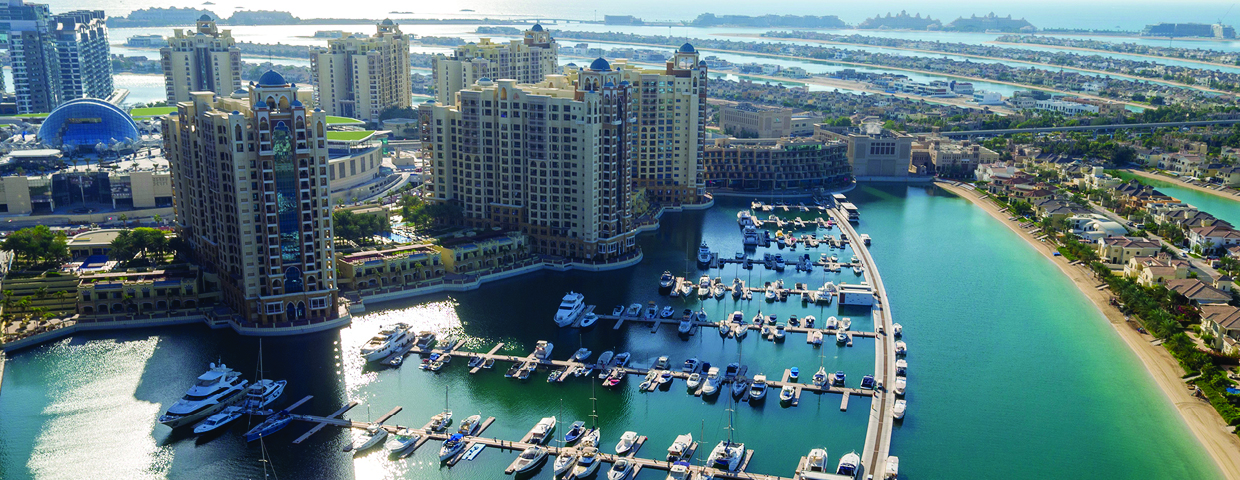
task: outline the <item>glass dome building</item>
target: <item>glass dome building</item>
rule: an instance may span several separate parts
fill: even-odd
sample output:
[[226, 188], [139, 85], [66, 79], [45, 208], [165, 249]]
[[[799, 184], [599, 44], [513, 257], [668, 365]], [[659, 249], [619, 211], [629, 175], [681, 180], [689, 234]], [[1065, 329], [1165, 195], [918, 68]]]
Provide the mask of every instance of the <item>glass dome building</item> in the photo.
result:
[[141, 138], [137, 125], [130, 115], [116, 106], [102, 100], [90, 98], [83, 98], [69, 101], [62, 104], [50, 113], [43, 122], [37, 134], [37, 139], [46, 146], [53, 148], [93, 149], [99, 144], [110, 145], [117, 142], [133, 142]]

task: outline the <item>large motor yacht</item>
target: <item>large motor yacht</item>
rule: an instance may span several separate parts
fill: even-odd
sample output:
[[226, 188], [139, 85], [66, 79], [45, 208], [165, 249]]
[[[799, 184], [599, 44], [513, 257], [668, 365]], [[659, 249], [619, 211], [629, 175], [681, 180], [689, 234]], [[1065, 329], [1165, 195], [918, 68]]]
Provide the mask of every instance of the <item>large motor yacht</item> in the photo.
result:
[[369, 340], [361, 349], [361, 354], [368, 362], [374, 362], [382, 360], [413, 341], [413, 337], [409, 333], [409, 325], [402, 323], [398, 323], [384, 327]]
[[571, 324], [581, 314], [585, 307], [583, 294], [570, 291], [563, 298], [555, 315], [554, 320], [558, 326], [563, 327]]
[[214, 414], [226, 407], [239, 404], [246, 396], [248, 381], [240, 379], [240, 374], [223, 364], [210, 363], [210, 370], [199, 376], [193, 386], [159, 418], [160, 422], [172, 428], [190, 425]]

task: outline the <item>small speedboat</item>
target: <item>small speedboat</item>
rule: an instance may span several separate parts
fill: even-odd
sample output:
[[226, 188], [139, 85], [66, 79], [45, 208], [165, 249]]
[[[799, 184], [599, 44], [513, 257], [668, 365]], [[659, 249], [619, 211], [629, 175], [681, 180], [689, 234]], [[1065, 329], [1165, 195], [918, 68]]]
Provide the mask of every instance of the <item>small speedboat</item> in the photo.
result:
[[387, 430], [377, 423], [372, 423], [354, 439], [352, 446], [353, 455], [356, 456], [369, 449], [382, 444], [388, 435]]
[[547, 449], [540, 445], [534, 445], [524, 449], [514, 464], [514, 473], [522, 473], [530, 471], [537, 467], [537, 465], [545, 459], [547, 455]]
[[648, 320], [654, 320], [658, 315], [658, 309], [654, 302], [650, 302], [644, 313], [644, 318]]
[[674, 375], [671, 371], [665, 370], [658, 375], [657, 382], [660, 386], [661, 385], [669, 383], [674, 377]]
[[837, 330], [835, 336], [838, 344], [846, 344], [848, 340], [848, 335], [842, 330]]
[[584, 347], [577, 350], [571, 357], [571, 361], [578, 362], [582, 361], [590, 356], [592, 352], [587, 348]]
[[764, 399], [767, 389], [767, 376], [760, 374], [755, 376], [749, 390], [749, 396], [750, 402], [759, 401]]
[[396, 431], [387, 442], [385, 446], [390, 455], [404, 457], [417, 442], [420, 437], [420, 432], [416, 430], [403, 428]]
[[622, 305], [617, 305], [613, 310], [612, 315], [618, 317], [623, 315], [625, 311], [625, 307]]
[[860, 388], [865, 389], [875, 389], [875, 377], [872, 375], [865, 375], [862, 380]]
[[471, 357], [467, 364], [469, 368], [476, 368], [481, 366], [484, 362], [484, 358], [480, 356], [471, 356]]
[[837, 318], [833, 316], [829, 316], [823, 328], [830, 330], [834, 330], [839, 328], [839, 322]]
[[607, 476], [608, 480], [626, 480], [632, 472], [633, 464], [628, 458], [619, 458], [614, 461], [612, 466], [608, 471]]
[[586, 328], [590, 327], [598, 321], [599, 317], [598, 315], [591, 312], [586, 314], [582, 316], [581, 324], [581, 328]]
[[442, 443], [439, 453], [439, 459], [444, 462], [462, 451], [465, 446], [464, 435], [458, 433], [452, 435]]
[[828, 375], [824, 367], [820, 367], [820, 368], [814, 375], [812, 380], [813, 384], [820, 387], [825, 385], [828, 381]]
[[852, 323], [851, 317], [843, 317], [839, 322], [839, 330], [850, 330]]
[[218, 429], [243, 415], [241, 407], [237, 406], [228, 406], [219, 412], [208, 417], [204, 420], [196, 425], [193, 430], [195, 434], [203, 434]]
[[[892, 326], [893, 335], [897, 338], [902, 338], [902, 325], [898, 323], [894, 323]], [[888, 458], [894, 458], [893, 456]]]
[[553, 464], [553, 471], [555, 476], [557, 477], [572, 468], [572, 466], [576, 463], [577, 455], [576, 449], [572, 448], [562, 448], [560, 453], [556, 458]]
[[842, 457], [837, 467], [836, 473], [840, 475], [844, 475], [849, 477], [853, 477], [857, 475], [860, 462], [860, 456], [854, 451]]
[[786, 336], [785, 327], [784, 325], [776, 325], [774, 329], [773, 338], [776, 341], [780, 341], [784, 340]]
[[673, 464], [669, 470], [669, 474], [667, 475], [666, 480], [694, 480], [694, 474], [689, 469], [690, 465], [688, 462], [678, 461]]
[[570, 444], [578, 440], [582, 435], [586, 433], [586, 429], [583, 421], [577, 421], [572, 423], [570, 427], [566, 432], [564, 436], [564, 440], [566, 444]]
[[687, 388], [690, 390], [695, 390], [701, 385], [702, 377], [701, 373], [694, 373], [690, 374], [687, 380]]
[[289, 424], [292, 420], [292, 416], [287, 410], [283, 410], [271, 416], [263, 422], [246, 433], [244, 438], [248, 441], [253, 441], [267, 436], [277, 432]]
[[671, 318], [675, 313], [675, 312], [672, 306], [665, 306], [660, 313], [660, 318]]
[[804, 327], [809, 328], [813, 328], [815, 323], [816, 319], [813, 315], [808, 315], [803, 318]]
[[842, 370], [834, 373], [832, 380], [833, 385], [841, 386], [845, 385], [846, 378], [846, 374]]
[[907, 344], [903, 341], [896, 341], [895, 344], [895, 353], [898, 355], [907, 355]]
[[817, 345], [821, 345], [823, 342], [823, 332], [816, 330], [809, 332], [809, 337], [808, 339], [810, 344]]
[[615, 448], [616, 454], [619, 455], [624, 455], [632, 449], [639, 437], [637, 433], [633, 431], [626, 431], [621, 437]]
[[716, 394], [720, 385], [721, 385], [723, 378], [719, 376], [719, 369], [716, 367], [712, 367], [702, 387], [702, 392], [703, 396], [710, 396]]
[[697, 370], [700, 365], [700, 362], [698, 358], [694, 357], [686, 360], [683, 364], [682, 371], [686, 373], [691, 373]]
[[791, 367], [789, 370], [789, 381], [794, 382], [798, 381], [799, 375], [799, 367]]
[[781, 388], [780, 394], [780, 398], [781, 402], [790, 402], [794, 398], [795, 392], [795, 388], [791, 385], [786, 385]]
[[444, 411], [432, 417], [430, 425], [431, 430], [435, 432], [439, 432], [443, 431], [451, 424], [452, 414], [451, 410], [444, 409]]
[[542, 444], [550, 438], [551, 434], [555, 427], [557, 420], [553, 415], [552, 417], [544, 417], [538, 422], [531, 433], [531, 442], [537, 444]]
[[747, 393], [749, 385], [745, 380], [741, 379], [737, 379], [732, 383], [731, 392], [734, 399], [740, 399]]
[[898, 477], [899, 465], [899, 458], [896, 456], [889, 456], [887, 459], [886, 466], [885, 479], [894, 479]]
[[893, 408], [893, 415], [895, 419], [904, 419], [907, 403], [905, 399], [899, 399], [895, 401]]
[[614, 360], [614, 365], [618, 367], [622, 367], [626, 366], [631, 356], [630, 352], [624, 352], [619, 354], [615, 355]]
[[587, 477], [593, 474], [598, 470], [600, 461], [599, 454], [597, 447], [592, 446], [588, 446], [583, 449], [571, 471], [574, 478], [582, 478]]
[[907, 388], [907, 381], [906, 377], [901, 376], [897, 376], [895, 382], [893, 386], [893, 394], [904, 396]]
[[629, 306], [625, 312], [625, 316], [629, 317], [633, 317], [635, 318], [640, 315], [641, 311], [641, 304], [637, 303], [634, 303], [629, 305]]

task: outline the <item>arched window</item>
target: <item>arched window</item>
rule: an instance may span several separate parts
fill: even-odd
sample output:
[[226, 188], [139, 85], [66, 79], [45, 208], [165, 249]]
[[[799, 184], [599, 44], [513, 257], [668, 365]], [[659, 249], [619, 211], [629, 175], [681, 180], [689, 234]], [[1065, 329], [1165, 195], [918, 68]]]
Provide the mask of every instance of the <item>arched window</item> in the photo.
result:
[[235, 140], [239, 142], [243, 140], [241, 131], [239, 128], [235, 130]]
[[324, 127], [322, 122], [318, 122], [317, 125], [317, 136], [322, 137], [325, 135], [324, 131]]
[[266, 118], [262, 118], [259, 125], [260, 130], [268, 130], [269, 128], [269, 124]]
[[285, 277], [285, 293], [296, 293], [304, 291], [304, 286], [300, 270], [295, 267], [286, 268]]

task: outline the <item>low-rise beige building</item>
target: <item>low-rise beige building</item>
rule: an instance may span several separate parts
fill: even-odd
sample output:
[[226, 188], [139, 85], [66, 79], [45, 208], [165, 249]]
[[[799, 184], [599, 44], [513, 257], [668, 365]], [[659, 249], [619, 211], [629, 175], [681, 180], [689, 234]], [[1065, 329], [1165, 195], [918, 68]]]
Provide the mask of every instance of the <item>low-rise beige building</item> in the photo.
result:
[[457, 239], [441, 242], [441, 260], [449, 272], [456, 274], [468, 274], [488, 270], [497, 269], [513, 264], [527, 257], [529, 251], [526, 237], [518, 232], [505, 232]]
[[1104, 263], [1119, 264], [1124, 264], [1134, 257], [1153, 257], [1161, 250], [1161, 246], [1158, 242], [1139, 237], [1118, 236], [1101, 238], [1097, 240], [1098, 248], [1097, 253]]
[[353, 291], [377, 288], [413, 286], [420, 282], [441, 278], [448, 272], [441, 259], [441, 249], [432, 245], [404, 245], [398, 247], [382, 250], [360, 252], [346, 255], [337, 253], [335, 261], [339, 276], [337, 280], [340, 290]]
[[1178, 259], [1173, 259], [1166, 252], [1160, 252], [1154, 256], [1141, 256], [1133, 257], [1125, 264], [1124, 277], [1135, 278], [1139, 285], [1148, 286], [1163, 284], [1170, 280], [1186, 279], [1189, 271], [1189, 262]]
[[85, 316], [98, 315], [158, 314], [181, 310], [193, 310], [205, 305], [208, 296], [214, 298], [214, 294], [204, 294], [200, 289], [198, 268], [193, 266], [175, 270], [158, 270], [146, 272], [113, 272], [81, 276], [77, 291], [78, 299], [78, 313]]
[[778, 138], [791, 136], [793, 126], [792, 117], [793, 110], [786, 108], [759, 106], [748, 103], [740, 103], [735, 105], [723, 105], [719, 107], [719, 126], [726, 134], [744, 138]]

